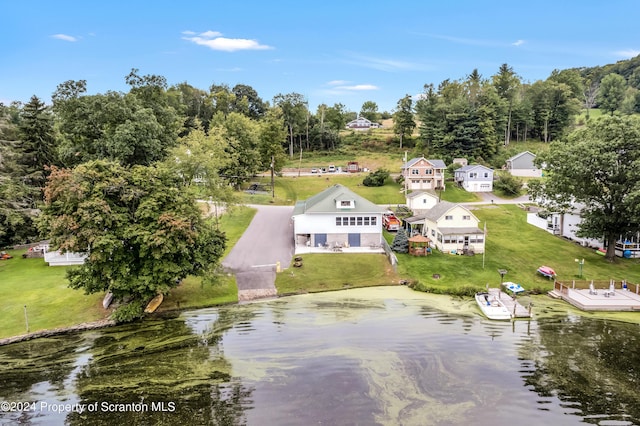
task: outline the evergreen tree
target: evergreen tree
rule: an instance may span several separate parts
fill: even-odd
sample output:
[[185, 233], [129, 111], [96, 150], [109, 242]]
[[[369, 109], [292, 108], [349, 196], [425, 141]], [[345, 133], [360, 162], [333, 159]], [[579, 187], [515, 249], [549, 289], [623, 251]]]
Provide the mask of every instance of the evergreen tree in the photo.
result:
[[391, 249], [396, 252], [401, 253], [407, 253], [409, 247], [408, 236], [404, 228], [400, 228], [396, 233], [392, 242]]

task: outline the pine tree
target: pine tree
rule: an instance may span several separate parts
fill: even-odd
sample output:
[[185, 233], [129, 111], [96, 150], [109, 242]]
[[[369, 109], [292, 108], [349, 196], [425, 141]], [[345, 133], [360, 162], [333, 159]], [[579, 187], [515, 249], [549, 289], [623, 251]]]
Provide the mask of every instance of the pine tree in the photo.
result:
[[393, 240], [391, 247], [392, 250], [399, 253], [407, 253], [409, 244], [407, 234], [404, 228], [400, 228], [397, 232]]

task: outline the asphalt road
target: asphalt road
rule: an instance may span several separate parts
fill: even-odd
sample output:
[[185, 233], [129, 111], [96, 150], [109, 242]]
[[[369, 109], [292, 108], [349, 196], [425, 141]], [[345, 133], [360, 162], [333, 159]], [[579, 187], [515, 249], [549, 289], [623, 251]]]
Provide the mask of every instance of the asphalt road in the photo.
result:
[[275, 296], [275, 275], [276, 265], [278, 261], [283, 269], [289, 266], [294, 252], [293, 229], [291, 218], [293, 207], [289, 206], [271, 206], [251, 205], [258, 210], [249, 226], [229, 254], [221, 264], [225, 269], [235, 274], [239, 293], [239, 300], [250, 300], [258, 297]]

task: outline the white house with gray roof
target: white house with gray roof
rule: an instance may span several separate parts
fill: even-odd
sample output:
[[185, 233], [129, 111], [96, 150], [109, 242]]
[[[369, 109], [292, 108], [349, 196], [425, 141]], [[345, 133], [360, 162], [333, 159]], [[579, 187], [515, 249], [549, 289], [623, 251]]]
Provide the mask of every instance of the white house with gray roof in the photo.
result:
[[297, 202], [292, 215], [294, 236], [296, 247], [331, 248], [380, 247], [382, 243], [382, 215], [387, 209], [371, 202], [341, 185], [337, 184], [305, 200]]
[[419, 215], [434, 207], [439, 201], [439, 196], [433, 192], [425, 191], [413, 191], [405, 195], [406, 204], [411, 211], [412, 211], [414, 215]]
[[437, 249], [443, 252], [449, 252], [464, 253], [468, 252], [479, 253], [483, 253], [485, 249], [485, 240], [484, 231], [479, 228], [479, 220], [469, 209], [462, 205], [446, 201], [442, 201], [424, 214], [422, 234], [430, 238], [435, 245]]
[[454, 174], [456, 183], [469, 192], [493, 192], [493, 185], [494, 171], [486, 166], [480, 165], [467, 165], [457, 169]]
[[416, 190], [445, 190], [445, 175], [446, 165], [443, 160], [437, 159], [427, 159], [423, 157], [416, 157], [402, 164], [401, 173], [405, 181], [405, 188], [407, 191]]

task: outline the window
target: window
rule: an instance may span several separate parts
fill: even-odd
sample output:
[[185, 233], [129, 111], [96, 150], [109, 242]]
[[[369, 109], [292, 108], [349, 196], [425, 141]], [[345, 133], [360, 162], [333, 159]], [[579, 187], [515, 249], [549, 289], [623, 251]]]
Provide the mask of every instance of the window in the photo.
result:
[[445, 215], [445, 220], [453, 220], [453, 216], [451, 215], [447, 215], [446, 217]]
[[411, 169], [411, 174], [414, 175], [419, 175], [420, 173], [419, 169]]
[[376, 226], [377, 224], [377, 217], [373, 216], [375, 217], [371, 217], [371, 224], [372, 226]]
[[370, 217], [364, 217], [364, 224], [365, 226], [369, 226], [370, 224]]
[[350, 217], [349, 220], [349, 225], [351, 226], [355, 226], [356, 220], [356, 218], [354, 217]]
[[362, 226], [363, 224], [363, 218], [361, 217], [357, 217], [357, 224], [358, 226]]
[[436, 233], [434, 229], [431, 230], [431, 234], [434, 238], [436, 235]]
[[426, 175], [431, 175], [433, 174], [433, 170], [431, 169], [426, 169], [425, 172]]
[[426, 204], [427, 202], [427, 200], [425, 199], [423, 199], [423, 204]]
[[475, 178], [477, 177], [477, 173], [473, 172], [470, 172], [469, 175], [470, 178]]
[[341, 226], [341, 223], [342, 225], [341, 217], [336, 217], [336, 226]]
[[484, 172], [484, 178], [488, 178], [489, 177], [489, 173], [488, 172]]
[[462, 219], [465, 220], [470, 220], [470, 215], [463, 215]]
[[341, 200], [340, 203], [340, 207], [351, 207], [352, 205], [352, 201], [350, 200]]

